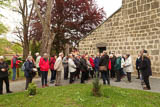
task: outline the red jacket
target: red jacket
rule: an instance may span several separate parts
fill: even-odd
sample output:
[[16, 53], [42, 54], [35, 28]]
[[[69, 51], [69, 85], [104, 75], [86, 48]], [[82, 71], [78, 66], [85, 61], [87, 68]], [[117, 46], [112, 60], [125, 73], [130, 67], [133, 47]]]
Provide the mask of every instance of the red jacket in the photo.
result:
[[56, 59], [53, 57], [51, 57], [50, 61], [49, 65], [50, 63], [50, 70], [54, 70], [54, 66]]
[[94, 60], [91, 58], [90, 57], [89, 61], [93, 69], [95, 67]]
[[[19, 60], [18, 61], [16, 56], [14, 56], [11, 60], [11, 68], [15, 67], [18, 68], [20, 63], [22, 62]], [[16, 58], [15, 61], [16, 59], [16, 63], [14, 65], [13, 60], [15, 58]]]
[[46, 62], [45, 59], [42, 57], [40, 60], [39, 64], [40, 70], [41, 71], [48, 71], [50, 67], [49, 65], [49, 61], [48, 58]]
[[108, 69], [111, 70], [111, 59], [109, 60]]

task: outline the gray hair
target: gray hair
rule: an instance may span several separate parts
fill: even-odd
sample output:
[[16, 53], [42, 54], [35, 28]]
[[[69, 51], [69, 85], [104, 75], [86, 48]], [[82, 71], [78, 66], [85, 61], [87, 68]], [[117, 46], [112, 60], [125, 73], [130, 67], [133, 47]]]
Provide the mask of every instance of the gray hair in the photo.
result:
[[4, 56], [0, 56], [0, 59], [3, 60], [4, 58]]

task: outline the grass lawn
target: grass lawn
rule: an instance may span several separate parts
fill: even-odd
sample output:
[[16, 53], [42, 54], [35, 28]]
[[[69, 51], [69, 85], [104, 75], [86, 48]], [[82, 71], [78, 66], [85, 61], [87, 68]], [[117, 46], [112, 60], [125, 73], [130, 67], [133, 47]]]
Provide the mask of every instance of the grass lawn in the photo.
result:
[[37, 95], [32, 97], [28, 96], [27, 97], [27, 92], [23, 92], [5, 95], [0, 96], [0, 107], [160, 107], [160, 93], [153, 93], [144, 91], [128, 89], [124, 89], [115, 87], [105, 86], [102, 87], [102, 92], [103, 96], [101, 97], [93, 97], [91, 93], [92, 85], [80, 84], [74, 84], [76, 85], [71, 85], [59, 87], [51, 87], [42, 89], [38, 89], [38, 93]]

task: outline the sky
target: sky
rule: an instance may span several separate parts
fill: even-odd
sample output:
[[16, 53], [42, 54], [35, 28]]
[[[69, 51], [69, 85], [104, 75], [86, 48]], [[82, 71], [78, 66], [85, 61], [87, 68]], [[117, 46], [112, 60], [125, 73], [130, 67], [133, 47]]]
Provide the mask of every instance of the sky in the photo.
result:
[[[4, 35], [0, 35], [0, 37], [5, 36], [8, 40], [13, 41], [15, 41], [17, 39], [15, 35], [14, 37], [15, 34], [13, 33], [15, 28], [17, 27], [15, 26], [19, 26], [19, 24], [21, 21], [21, 17], [17, 13], [7, 9], [0, 9], [0, 14], [1, 12], [4, 16], [4, 18], [0, 18], [0, 21], [4, 23], [4, 25], [5, 25], [9, 28], [9, 32], [8, 33]], [[111, 16], [111, 15], [119, 9], [122, 5], [122, 0], [96, 0], [97, 3], [99, 7], [103, 7], [106, 13], [107, 17]]]

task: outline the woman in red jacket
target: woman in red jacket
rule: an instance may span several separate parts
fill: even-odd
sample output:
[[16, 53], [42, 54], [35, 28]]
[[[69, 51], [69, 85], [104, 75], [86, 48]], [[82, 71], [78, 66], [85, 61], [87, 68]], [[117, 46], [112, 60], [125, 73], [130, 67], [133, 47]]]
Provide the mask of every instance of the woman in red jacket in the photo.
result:
[[48, 87], [47, 80], [48, 75], [48, 71], [50, 67], [49, 65], [48, 54], [46, 53], [45, 52], [42, 58], [41, 57], [39, 64], [40, 70], [42, 74], [41, 78], [42, 84], [42, 88]]
[[54, 55], [50, 58], [50, 64], [49, 62], [50, 66], [51, 74], [51, 78], [50, 83], [54, 83], [56, 76], [56, 69], [55, 71], [54, 66], [56, 59]]
[[94, 60], [91, 56], [89, 59], [90, 65], [91, 63], [92, 69], [90, 70], [90, 74], [93, 79], [95, 67]]

